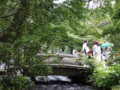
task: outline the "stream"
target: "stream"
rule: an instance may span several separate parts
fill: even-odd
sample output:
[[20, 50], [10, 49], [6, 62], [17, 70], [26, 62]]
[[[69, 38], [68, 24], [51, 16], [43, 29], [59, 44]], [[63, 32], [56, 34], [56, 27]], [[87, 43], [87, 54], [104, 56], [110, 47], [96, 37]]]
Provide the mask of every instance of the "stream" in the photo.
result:
[[75, 81], [72, 80], [72, 79], [65, 76], [58, 76], [52, 75], [50, 76], [44, 77], [40, 76], [36, 77], [36, 81], [37, 83], [34, 89], [35, 90], [99, 90], [97, 89], [96, 89], [93, 87], [89, 85], [83, 85], [79, 83], [78, 84], [78, 80], [76, 84]]

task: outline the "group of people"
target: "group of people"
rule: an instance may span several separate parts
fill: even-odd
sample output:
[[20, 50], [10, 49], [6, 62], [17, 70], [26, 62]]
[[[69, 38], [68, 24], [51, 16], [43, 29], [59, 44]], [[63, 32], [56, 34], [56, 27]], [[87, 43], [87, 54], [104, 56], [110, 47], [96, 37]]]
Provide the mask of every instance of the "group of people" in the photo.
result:
[[91, 58], [95, 58], [100, 61], [101, 60], [108, 60], [109, 58], [110, 52], [109, 48], [106, 47], [105, 50], [102, 49], [100, 45], [97, 41], [93, 43], [95, 44], [93, 45], [91, 51], [88, 46], [88, 41], [84, 41], [82, 48], [82, 53], [86, 55], [88, 55], [89, 60]]

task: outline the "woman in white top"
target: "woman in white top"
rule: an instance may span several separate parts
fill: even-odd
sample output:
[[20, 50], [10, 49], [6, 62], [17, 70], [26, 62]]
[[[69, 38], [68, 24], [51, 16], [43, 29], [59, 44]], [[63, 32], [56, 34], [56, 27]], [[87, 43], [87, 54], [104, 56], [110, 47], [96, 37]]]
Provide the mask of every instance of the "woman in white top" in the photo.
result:
[[86, 55], [87, 55], [89, 51], [89, 47], [87, 46], [88, 42], [89, 41], [85, 41], [83, 44], [82, 48], [82, 52]]
[[101, 60], [101, 48], [99, 44], [97, 43], [99, 42], [95, 42], [93, 46], [93, 55], [96, 59]]

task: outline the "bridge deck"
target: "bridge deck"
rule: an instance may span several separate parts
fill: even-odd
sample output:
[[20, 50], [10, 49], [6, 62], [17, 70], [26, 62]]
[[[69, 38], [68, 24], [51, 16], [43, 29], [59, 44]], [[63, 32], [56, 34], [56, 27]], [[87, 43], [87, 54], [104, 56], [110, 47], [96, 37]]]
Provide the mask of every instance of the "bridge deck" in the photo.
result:
[[78, 65], [66, 64], [49, 64], [50, 66], [55, 67], [60, 67], [73, 68], [91, 68], [88, 66], [84, 66]]

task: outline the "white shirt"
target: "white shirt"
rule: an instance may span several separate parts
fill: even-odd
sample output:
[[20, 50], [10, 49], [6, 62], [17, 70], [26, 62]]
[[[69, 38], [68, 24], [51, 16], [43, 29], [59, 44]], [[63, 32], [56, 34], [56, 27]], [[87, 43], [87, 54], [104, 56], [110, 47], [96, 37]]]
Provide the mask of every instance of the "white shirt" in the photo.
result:
[[82, 49], [82, 51], [86, 50], [87, 54], [89, 51], [89, 46], [88, 48], [87, 43], [84, 43]]
[[101, 54], [101, 50], [100, 46], [96, 45], [94, 45], [93, 48], [93, 55], [100, 55]]

